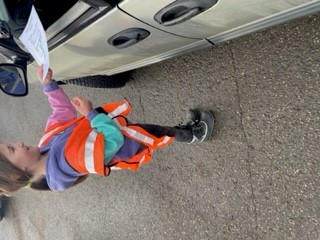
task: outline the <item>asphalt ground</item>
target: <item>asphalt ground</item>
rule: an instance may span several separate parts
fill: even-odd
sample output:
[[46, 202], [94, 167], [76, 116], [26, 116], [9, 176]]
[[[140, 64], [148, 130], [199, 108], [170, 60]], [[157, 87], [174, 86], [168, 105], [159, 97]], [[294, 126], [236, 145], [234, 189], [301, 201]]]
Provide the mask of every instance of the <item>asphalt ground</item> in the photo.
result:
[[[188, 145], [176, 143], [156, 152], [153, 161], [136, 172], [114, 172], [108, 177], [91, 176], [87, 181], [63, 193], [41, 192], [24, 189], [8, 200], [5, 217], [0, 224], [0, 240], [7, 240], [53, 240], [86, 239], [149, 240], [204, 239], [208, 240], [237, 239], [286, 239], [313, 240], [320, 239], [320, 164], [319, 160], [320, 108], [320, 13], [233, 40], [215, 47], [146, 67], [135, 71], [130, 82], [122, 89], [92, 89], [70, 85], [62, 86], [70, 96], [82, 95], [91, 99], [96, 106], [108, 101], [116, 101], [125, 97], [133, 104], [132, 121], [171, 125], [184, 121], [187, 109], [194, 107], [213, 110], [217, 119], [213, 139], [207, 143]], [[1, 106], [0, 110], [1, 141], [22, 139], [28, 144], [37, 144], [50, 110], [39, 84], [31, 84], [29, 96], [21, 99], [0, 95]]]

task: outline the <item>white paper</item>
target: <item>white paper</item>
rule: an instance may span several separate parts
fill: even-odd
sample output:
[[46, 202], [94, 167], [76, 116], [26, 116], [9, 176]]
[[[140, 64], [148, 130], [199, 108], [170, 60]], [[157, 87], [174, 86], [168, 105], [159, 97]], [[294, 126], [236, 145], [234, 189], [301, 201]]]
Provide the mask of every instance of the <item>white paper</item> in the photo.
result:
[[47, 74], [49, 66], [49, 56], [46, 35], [44, 29], [37, 13], [34, 7], [32, 7], [31, 13], [26, 26], [23, 32], [19, 38], [29, 52], [33, 57], [37, 63], [39, 65], [43, 65], [43, 71], [42, 80], [44, 80]]

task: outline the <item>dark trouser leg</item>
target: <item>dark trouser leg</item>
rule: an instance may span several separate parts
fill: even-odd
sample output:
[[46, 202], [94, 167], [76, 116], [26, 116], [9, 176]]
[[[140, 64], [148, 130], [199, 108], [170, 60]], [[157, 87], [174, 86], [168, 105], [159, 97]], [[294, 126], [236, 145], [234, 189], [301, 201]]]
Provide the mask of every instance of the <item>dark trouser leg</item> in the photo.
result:
[[162, 126], [150, 124], [135, 124], [133, 125], [138, 125], [145, 129], [148, 132], [153, 135], [157, 137], [162, 137], [166, 135], [171, 137], [175, 137], [175, 141], [182, 142], [189, 142], [193, 139], [193, 135], [191, 129], [189, 129], [178, 127], [172, 127]]

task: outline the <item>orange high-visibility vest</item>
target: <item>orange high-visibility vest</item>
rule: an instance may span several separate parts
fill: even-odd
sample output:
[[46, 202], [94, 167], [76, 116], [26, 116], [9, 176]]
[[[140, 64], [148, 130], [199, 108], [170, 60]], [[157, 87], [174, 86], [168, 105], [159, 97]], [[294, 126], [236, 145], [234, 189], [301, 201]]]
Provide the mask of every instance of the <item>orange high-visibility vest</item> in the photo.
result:
[[104, 161], [104, 137], [102, 133], [97, 133], [91, 126], [89, 120], [82, 116], [64, 124], [58, 123], [47, 128], [39, 143], [39, 147], [40, 147], [48, 143], [52, 137], [64, 131], [68, 127], [76, 123], [77, 124], [67, 141], [64, 153], [67, 161], [77, 172], [86, 174], [95, 173], [104, 176], [109, 174], [111, 170], [126, 169], [133, 170], [137, 170], [141, 164], [144, 164], [150, 162], [153, 150], [167, 145], [173, 141], [174, 137], [164, 136], [159, 138], [152, 135], [141, 127], [134, 125], [127, 125], [126, 116], [131, 112], [131, 105], [125, 98], [122, 102], [108, 103], [101, 107], [107, 112], [109, 117], [115, 121], [121, 130], [122, 134], [144, 145], [146, 147], [128, 160], [117, 162], [111, 166], [105, 166]]

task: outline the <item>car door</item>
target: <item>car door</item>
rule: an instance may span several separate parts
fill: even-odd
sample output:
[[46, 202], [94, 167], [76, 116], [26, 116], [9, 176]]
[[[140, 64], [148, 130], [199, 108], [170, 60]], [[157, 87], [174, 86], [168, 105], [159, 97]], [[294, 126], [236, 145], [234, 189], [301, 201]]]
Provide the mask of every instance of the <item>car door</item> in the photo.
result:
[[[58, 80], [65, 80], [96, 75], [111, 75], [127, 71], [154, 63], [188, 51], [211, 46], [211, 44], [204, 40], [187, 38], [163, 31], [148, 25], [116, 8], [118, 7], [103, 6], [93, 7], [85, 2], [77, 2], [61, 17], [46, 29], [46, 34], [48, 39], [50, 66], [55, 72], [55, 78]], [[35, 62], [28, 69], [29, 76], [34, 73], [36, 66]], [[84, 17], [84, 14], [93, 9], [92, 13]], [[93, 18], [89, 21], [88, 22], [88, 18]]]
[[312, 13], [320, 10], [320, 0], [229, 0], [155, 0], [151, 1], [147, 0], [131, 0], [129, 1], [124, 1], [119, 4], [120, 9], [146, 23], [164, 31], [176, 34], [181, 36], [200, 39], [205, 38], [210, 39], [215, 43], [221, 42], [260, 29], [280, 23], [290, 19]]
[[63, 79], [68, 79], [76, 77], [81, 77], [99, 74], [104, 74], [111, 75], [117, 73], [126, 71], [153, 63], [164, 59], [172, 55], [177, 51], [184, 51], [183, 47], [204, 47], [210, 45], [206, 42], [198, 43], [198, 40], [190, 39], [167, 33], [149, 26], [122, 12], [115, 8], [65, 42], [50, 51], [50, 65], [55, 71], [55, 77]]

